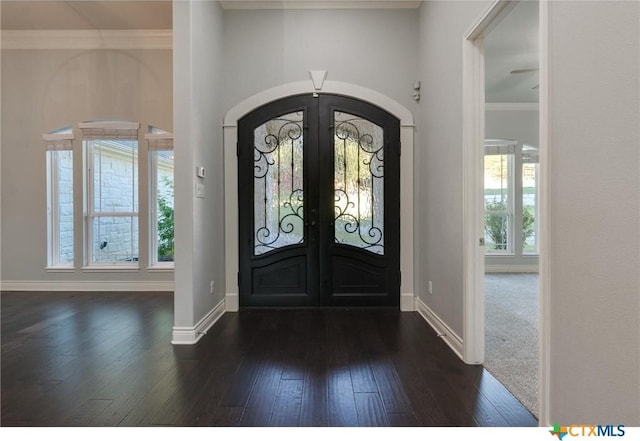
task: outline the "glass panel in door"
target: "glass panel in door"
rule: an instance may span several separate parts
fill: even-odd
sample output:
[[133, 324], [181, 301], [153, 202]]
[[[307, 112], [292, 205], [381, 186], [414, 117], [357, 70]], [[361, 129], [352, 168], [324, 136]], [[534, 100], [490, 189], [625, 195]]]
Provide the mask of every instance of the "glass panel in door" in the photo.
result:
[[353, 246], [380, 255], [384, 255], [384, 133], [383, 128], [363, 118], [343, 112], [334, 111], [334, 187], [335, 203], [334, 208], [335, 216], [334, 231], [336, 243]]
[[304, 221], [303, 206], [304, 202], [303, 179], [303, 111], [298, 111], [274, 118], [254, 129], [254, 255], [260, 255], [287, 246], [304, 242]]

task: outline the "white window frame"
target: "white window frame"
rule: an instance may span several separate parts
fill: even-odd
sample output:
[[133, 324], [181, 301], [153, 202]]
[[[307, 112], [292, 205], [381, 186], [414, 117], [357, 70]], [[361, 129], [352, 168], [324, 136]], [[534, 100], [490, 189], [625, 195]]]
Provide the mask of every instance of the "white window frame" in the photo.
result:
[[175, 265], [174, 261], [168, 262], [164, 262], [158, 261], [158, 244], [157, 227], [158, 223], [157, 212], [157, 206], [158, 188], [157, 184], [158, 170], [157, 158], [154, 154], [158, 151], [173, 151], [173, 134], [150, 127], [150, 133], [145, 134], [145, 140], [147, 141], [148, 153], [149, 175], [149, 269], [152, 270], [173, 270]]
[[[520, 173], [524, 176], [524, 164], [535, 164], [535, 171], [534, 180], [536, 184], [536, 189], [534, 202], [535, 206], [534, 216], [535, 222], [534, 238], [535, 238], [533, 251], [524, 251], [524, 241], [522, 244], [522, 255], [527, 256], [539, 256], [539, 212], [540, 208], [539, 203], [539, 196], [540, 192], [539, 183], [540, 182], [539, 177], [540, 172], [539, 161], [539, 153], [538, 148], [524, 143], [520, 151], [521, 157], [521, 169]], [[522, 211], [524, 217], [524, 186], [521, 181], [522, 195], [521, 193], [522, 205]], [[526, 159], [525, 156], [533, 158], [535, 157], [535, 161]]]
[[505, 210], [487, 210], [485, 201], [485, 216], [490, 215], [506, 216], [507, 220], [507, 238], [506, 249], [502, 250], [491, 250], [485, 247], [485, 255], [490, 256], [503, 255], [512, 256], [516, 254], [517, 246], [515, 239], [515, 230], [516, 196], [515, 191], [516, 185], [515, 172], [517, 168], [516, 154], [518, 142], [510, 140], [485, 140], [485, 149], [484, 156], [499, 155], [506, 155], [508, 158], [507, 200], [508, 204]]
[[[73, 165], [73, 142], [75, 138], [73, 131], [70, 129], [62, 129], [54, 132], [42, 135], [46, 148], [47, 197], [47, 270], [63, 270], [73, 271], [74, 267], [75, 254], [70, 262], [60, 262], [60, 235], [59, 212], [59, 182], [57, 158], [53, 153], [60, 151], [70, 151]], [[72, 250], [74, 245], [72, 239]]]
[[[140, 124], [136, 122], [106, 121], [99, 121], [95, 122], [84, 122], [79, 124], [82, 133], [82, 137], [85, 163], [84, 168], [84, 189], [85, 193], [84, 202], [85, 206], [84, 213], [84, 265], [83, 270], [89, 271], [94, 270], [112, 269], [138, 271], [139, 267], [140, 245], [139, 241], [140, 227], [139, 173], [140, 161], [140, 143], [138, 139], [138, 135]], [[125, 139], [133, 139], [132, 133], [135, 132], [135, 137], [137, 152], [136, 174], [138, 181], [138, 193], [134, 198], [138, 202], [137, 211], [125, 212], [95, 212], [93, 196], [93, 151], [86, 142], [95, 139], [100, 139], [100, 136], [86, 136], [90, 133], [104, 133], [104, 139], [121, 136]], [[138, 243], [138, 261], [126, 262], [93, 262], [93, 220], [102, 217], [125, 217], [138, 218], [138, 231], [135, 239]]]

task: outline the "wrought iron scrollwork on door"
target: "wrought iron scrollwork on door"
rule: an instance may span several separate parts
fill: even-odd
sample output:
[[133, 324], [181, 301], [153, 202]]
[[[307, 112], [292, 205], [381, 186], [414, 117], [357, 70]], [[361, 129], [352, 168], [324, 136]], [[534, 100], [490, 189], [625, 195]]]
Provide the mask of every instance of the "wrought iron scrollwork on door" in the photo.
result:
[[335, 222], [334, 230], [336, 243], [354, 246], [378, 254], [384, 254], [384, 134], [382, 128], [365, 119], [342, 112], [334, 112], [334, 166]]
[[268, 121], [254, 130], [254, 254], [259, 255], [286, 246], [304, 242], [304, 209], [303, 168], [304, 158], [303, 145], [304, 141], [303, 120], [303, 111], [281, 116]]

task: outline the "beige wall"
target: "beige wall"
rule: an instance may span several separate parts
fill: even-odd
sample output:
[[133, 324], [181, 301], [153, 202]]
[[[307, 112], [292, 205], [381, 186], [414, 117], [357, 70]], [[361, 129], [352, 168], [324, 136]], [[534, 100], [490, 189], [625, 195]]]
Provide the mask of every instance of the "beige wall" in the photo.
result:
[[[61, 274], [44, 272], [47, 262], [45, 153], [42, 134], [67, 125], [77, 125], [81, 120], [120, 119], [144, 122], [172, 131], [172, 52], [166, 50], [2, 50], [2, 92], [2, 172], [1, 181], [2, 203], [2, 255], [1, 280], [6, 281], [95, 281], [111, 279], [103, 274], [82, 273], [79, 268], [82, 261], [81, 246], [76, 246], [76, 272]], [[151, 274], [144, 267], [137, 273], [118, 274], [118, 280], [147, 281], [172, 280], [172, 274]], [[77, 145], [74, 157], [78, 166], [75, 180], [76, 202], [82, 201], [81, 146]], [[140, 176], [141, 191], [146, 192], [146, 174]], [[146, 231], [147, 226], [141, 218], [141, 230]], [[76, 230], [81, 235], [81, 226], [76, 224]], [[141, 214], [145, 208], [141, 202]]]

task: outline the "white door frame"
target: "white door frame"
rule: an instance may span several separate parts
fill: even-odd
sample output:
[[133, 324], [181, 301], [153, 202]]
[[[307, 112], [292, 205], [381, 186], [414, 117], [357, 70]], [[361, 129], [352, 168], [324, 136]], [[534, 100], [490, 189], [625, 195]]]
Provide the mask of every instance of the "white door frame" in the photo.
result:
[[[471, 364], [478, 364], [484, 361], [485, 328], [484, 311], [484, 249], [479, 240], [484, 237], [483, 224], [484, 213], [483, 194], [483, 151], [485, 119], [485, 91], [483, 38], [518, 2], [504, 0], [496, 0], [476, 21], [463, 38], [463, 174], [464, 178], [463, 193], [463, 246], [464, 284], [463, 353], [464, 361]], [[539, 405], [539, 426], [549, 425], [549, 327], [549, 206], [548, 172], [549, 168], [548, 143], [549, 111], [548, 28], [549, 0], [540, 0], [539, 50], [540, 54], [540, 107], [540, 166], [539, 257], [540, 332], [539, 337], [540, 364]]]
[[400, 180], [400, 203], [401, 207], [400, 220], [400, 237], [401, 243], [400, 266], [401, 272], [400, 311], [415, 311], [414, 284], [414, 250], [413, 209], [414, 205], [413, 176], [414, 123], [412, 114], [408, 109], [396, 101], [376, 91], [352, 84], [334, 81], [324, 81], [320, 89], [315, 87], [312, 80], [291, 83], [269, 89], [247, 98], [227, 112], [223, 125], [225, 178], [225, 257], [226, 265], [225, 276], [226, 282], [225, 311], [239, 311], [238, 273], [239, 269], [238, 238], [238, 195], [237, 126], [238, 120], [251, 111], [263, 105], [291, 95], [322, 93], [343, 95], [371, 103], [387, 111], [400, 120], [400, 132], [402, 153], [400, 161], [401, 176]]

